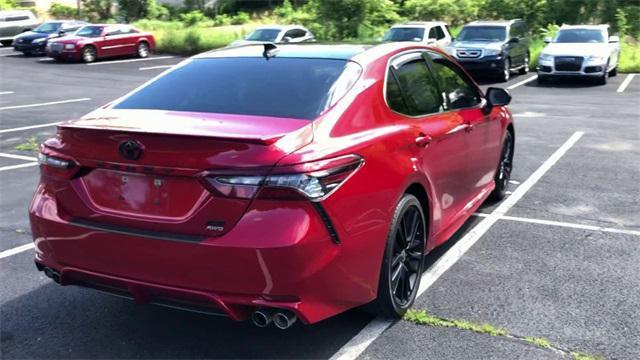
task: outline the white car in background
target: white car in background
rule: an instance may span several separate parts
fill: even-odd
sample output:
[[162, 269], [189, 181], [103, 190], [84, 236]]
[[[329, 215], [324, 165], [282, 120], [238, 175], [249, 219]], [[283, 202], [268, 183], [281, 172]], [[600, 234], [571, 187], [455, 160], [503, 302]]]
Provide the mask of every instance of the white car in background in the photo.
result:
[[437, 22], [411, 22], [404, 24], [393, 25], [383, 36], [382, 41], [387, 42], [395, 42], [412, 41], [421, 43], [425, 45], [436, 46], [442, 48], [450, 45], [452, 41], [452, 37], [449, 30], [448, 25], [444, 22]]
[[620, 48], [618, 36], [609, 36], [609, 25], [563, 25], [553, 39], [545, 39], [546, 46], [539, 55], [537, 68], [538, 82], [543, 83], [555, 77], [568, 76], [578, 76], [594, 78], [601, 84], [606, 84], [609, 75], [615, 76], [617, 72], [617, 67]]
[[233, 41], [230, 45], [231, 47], [257, 43], [298, 43], [311, 41], [315, 41], [315, 37], [309, 30], [302, 26], [296, 25], [272, 25], [268, 26], [262, 26], [257, 28], [244, 38], [245, 39]]

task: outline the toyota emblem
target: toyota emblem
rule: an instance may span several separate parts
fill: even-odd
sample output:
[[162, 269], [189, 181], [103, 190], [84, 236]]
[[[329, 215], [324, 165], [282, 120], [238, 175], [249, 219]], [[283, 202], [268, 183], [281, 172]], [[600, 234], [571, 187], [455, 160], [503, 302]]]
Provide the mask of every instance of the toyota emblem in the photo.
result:
[[143, 150], [143, 146], [138, 141], [132, 140], [125, 140], [120, 143], [119, 148], [119, 152], [121, 156], [125, 159], [130, 160], [137, 160], [141, 157]]

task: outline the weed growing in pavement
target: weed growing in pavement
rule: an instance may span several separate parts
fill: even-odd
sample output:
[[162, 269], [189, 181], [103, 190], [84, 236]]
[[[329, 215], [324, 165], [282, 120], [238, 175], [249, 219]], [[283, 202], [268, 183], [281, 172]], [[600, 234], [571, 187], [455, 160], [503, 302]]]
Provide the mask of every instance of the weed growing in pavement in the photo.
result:
[[499, 328], [487, 323], [480, 324], [471, 322], [464, 320], [448, 319], [432, 315], [425, 310], [421, 310], [409, 309], [404, 316], [404, 320], [419, 325], [438, 327], [456, 328], [462, 330], [472, 331], [477, 333], [486, 334], [497, 337], [502, 337], [511, 339], [534, 345], [541, 348], [548, 349], [565, 356], [570, 356], [575, 360], [598, 360], [602, 358], [574, 351], [552, 344], [548, 339], [529, 336], [522, 336], [509, 333], [505, 329]]
[[34, 135], [27, 140], [27, 141], [16, 146], [15, 149], [21, 151], [37, 151], [39, 147], [39, 142], [38, 144], [37, 139]]

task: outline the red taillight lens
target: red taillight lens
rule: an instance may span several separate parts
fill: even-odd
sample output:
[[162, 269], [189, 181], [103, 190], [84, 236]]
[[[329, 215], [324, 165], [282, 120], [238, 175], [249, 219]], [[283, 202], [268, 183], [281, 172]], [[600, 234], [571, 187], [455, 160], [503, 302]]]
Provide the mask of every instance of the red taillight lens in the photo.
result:
[[216, 192], [225, 196], [238, 198], [251, 199], [259, 192], [258, 197], [273, 199], [308, 199], [314, 201], [320, 201], [327, 197], [354, 173], [363, 164], [363, 159], [355, 155], [349, 155], [336, 158], [287, 166], [275, 167], [269, 175], [242, 176], [226, 175], [206, 177], [208, 183]]
[[63, 158], [58, 156], [54, 156], [43, 152], [38, 153], [38, 161], [40, 164], [41, 174], [66, 179], [70, 179], [78, 171], [78, 167], [72, 160]]

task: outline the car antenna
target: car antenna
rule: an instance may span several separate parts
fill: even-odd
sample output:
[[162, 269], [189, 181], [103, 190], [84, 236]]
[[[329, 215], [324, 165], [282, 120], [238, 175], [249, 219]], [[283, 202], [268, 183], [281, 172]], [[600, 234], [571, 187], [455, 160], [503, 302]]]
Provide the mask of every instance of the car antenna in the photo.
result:
[[267, 60], [275, 56], [275, 55], [278, 51], [279, 50], [275, 44], [273, 43], [268, 42], [263, 44], [264, 46], [263, 57]]

